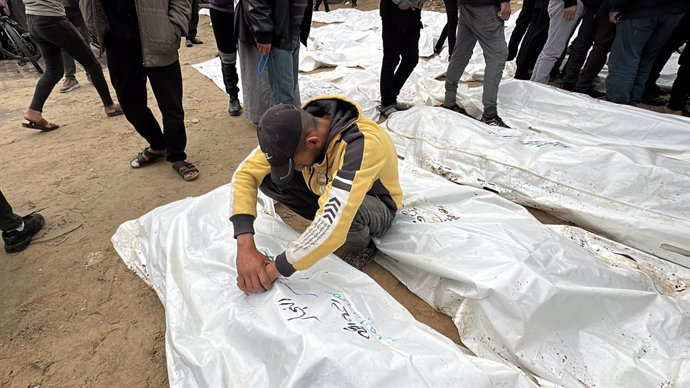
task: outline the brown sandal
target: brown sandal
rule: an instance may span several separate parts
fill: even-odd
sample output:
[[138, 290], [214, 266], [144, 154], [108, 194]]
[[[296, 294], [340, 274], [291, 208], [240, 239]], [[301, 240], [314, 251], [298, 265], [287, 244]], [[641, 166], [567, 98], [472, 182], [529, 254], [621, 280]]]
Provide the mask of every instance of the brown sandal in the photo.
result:
[[167, 152], [159, 153], [155, 153], [147, 146], [142, 152], [138, 153], [135, 159], [130, 162], [130, 166], [133, 168], [140, 168], [153, 163], [165, 157]]
[[192, 181], [198, 178], [199, 175], [199, 171], [195, 165], [186, 161], [179, 161], [172, 164], [172, 168], [186, 181]]

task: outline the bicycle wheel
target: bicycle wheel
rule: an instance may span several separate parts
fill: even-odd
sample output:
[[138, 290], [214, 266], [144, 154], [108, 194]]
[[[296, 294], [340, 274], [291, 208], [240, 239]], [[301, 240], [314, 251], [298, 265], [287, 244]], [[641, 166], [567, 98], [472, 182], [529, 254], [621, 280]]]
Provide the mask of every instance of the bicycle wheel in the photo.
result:
[[24, 54], [25, 58], [31, 62], [39, 74], [43, 74], [43, 70], [36, 57], [31, 51], [27, 45], [25, 41], [13, 27], [9, 26], [6, 30], [10, 38], [21, 52]]

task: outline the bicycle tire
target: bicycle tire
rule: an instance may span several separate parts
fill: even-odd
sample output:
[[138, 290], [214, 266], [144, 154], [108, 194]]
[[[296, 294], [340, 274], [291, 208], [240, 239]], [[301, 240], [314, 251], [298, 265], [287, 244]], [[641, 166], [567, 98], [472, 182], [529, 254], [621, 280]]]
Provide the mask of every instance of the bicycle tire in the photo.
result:
[[21, 52], [25, 55], [25, 59], [29, 60], [35, 68], [39, 74], [43, 74], [43, 69], [31, 51], [27, 46], [23, 38], [19, 34], [12, 26], [8, 26], [6, 30], [9, 35], [10, 39], [14, 42]]

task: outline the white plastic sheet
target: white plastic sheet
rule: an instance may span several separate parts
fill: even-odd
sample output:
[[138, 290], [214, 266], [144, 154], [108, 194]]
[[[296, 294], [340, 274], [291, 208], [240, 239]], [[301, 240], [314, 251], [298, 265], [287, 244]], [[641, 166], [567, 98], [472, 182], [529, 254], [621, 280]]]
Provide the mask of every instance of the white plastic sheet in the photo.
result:
[[[138, 219], [121, 224], [113, 238], [113, 244], [125, 263], [154, 289], [165, 307], [166, 325], [166, 355], [170, 387], [446, 387], [464, 386], [479, 387], [533, 387], [537, 386], [515, 367], [471, 356], [446, 338], [419, 322], [370, 278], [333, 256], [323, 259], [308, 271], [277, 281], [271, 290], [261, 294], [246, 296], [236, 287], [235, 245], [228, 216], [232, 196], [230, 187], [226, 185], [200, 197], [182, 200], [156, 209]], [[255, 226], [257, 247], [270, 256], [276, 255], [298, 234], [278, 219], [268, 201], [261, 207]]]
[[690, 387], [690, 271], [591, 235], [570, 227], [550, 228], [539, 223], [523, 208], [486, 191], [453, 184], [437, 176], [400, 163], [405, 206], [390, 231], [376, 243], [382, 253], [378, 261], [424, 300], [453, 318], [464, 344], [479, 356], [514, 364], [543, 380], [569, 387]]
[[[550, 138], [572, 144], [587, 145], [614, 146], [621, 150], [635, 148], [639, 152], [651, 153], [656, 156], [666, 156], [690, 162], [690, 118], [661, 114], [638, 108], [599, 100], [581, 94], [567, 92], [553, 87], [532, 82], [516, 80], [508, 80], [501, 83], [499, 91], [498, 104], [499, 114], [512, 126], [536, 134], [542, 134]], [[459, 94], [459, 99], [472, 116], [480, 117], [483, 108], [481, 101], [482, 88], [473, 88]], [[689, 173], [689, 167], [682, 163], [680, 172]]]
[[690, 165], [680, 160], [656, 155], [652, 150], [632, 147], [597, 145], [576, 145], [554, 139], [544, 134], [526, 133], [518, 129], [491, 127], [464, 116], [441, 108], [417, 107], [392, 115], [386, 123], [388, 130], [393, 133], [400, 155], [408, 161], [445, 177], [455, 182], [480, 187], [487, 187], [516, 202], [541, 209], [629, 246], [690, 268]]

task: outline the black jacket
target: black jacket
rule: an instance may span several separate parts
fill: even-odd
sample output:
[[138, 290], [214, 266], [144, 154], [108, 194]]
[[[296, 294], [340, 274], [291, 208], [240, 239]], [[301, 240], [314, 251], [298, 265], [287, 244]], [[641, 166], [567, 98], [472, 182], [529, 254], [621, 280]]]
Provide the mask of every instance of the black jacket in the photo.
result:
[[269, 43], [281, 49], [290, 49], [292, 44], [292, 40], [294, 36], [299, 35], [299, 23], [295, 23], [295, 21], [301, 22], [303, 15], [295, 15], [295, 10], [301, 7], [295, 7], [295, 2], [302, 2], [306, 3], [306, 0], [243, 0], [241, 1], [244, 20], [254, 36], [256, 43], [260, 43], [265, 44]]
[[622, 18], [630, 19], [635, 18], [643, 18], [686, 13], [690, 8], [690, 0], [610, 0], [611, 7], [611, 11], [620, 11]]

